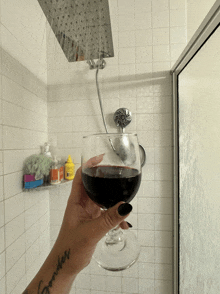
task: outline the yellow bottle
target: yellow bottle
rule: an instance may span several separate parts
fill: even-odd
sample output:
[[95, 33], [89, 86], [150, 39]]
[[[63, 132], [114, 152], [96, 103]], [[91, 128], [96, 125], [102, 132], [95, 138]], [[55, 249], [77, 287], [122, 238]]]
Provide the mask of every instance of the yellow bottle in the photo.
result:
[[69, 154], [68, 159], [65, 165], [65, 179], [68, 180], [73, 180], [73, 179], [75, 175], [75, 167], [74, 163], [73, 163], [70, 155]]

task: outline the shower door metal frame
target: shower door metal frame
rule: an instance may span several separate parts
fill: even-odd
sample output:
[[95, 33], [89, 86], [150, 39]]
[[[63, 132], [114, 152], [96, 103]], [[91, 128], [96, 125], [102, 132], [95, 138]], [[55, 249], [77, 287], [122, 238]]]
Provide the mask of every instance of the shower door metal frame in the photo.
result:
[[179, 284], [180, 279], [179, 272], [179, 248], [180, 238], [179, 229], [180, 225], [179, 220], [180, 209], [179, 202], [179, 181], [180, 183], [179, 174], [179, 117], [178, 76], [200, 49], [209, 38], [220, 25], [220, 0], [217, 0], [199, 27], [171, 70], [171, 72], [173, 83], [173, 141], [174, 147], [173, 158], [174, 166], [173, 170], [174, 190], [174, 202], [173, 206], [174, 220], [173, 218], [174, 223], [173, 246], [173, 293], [176, 294], [180, 293]]

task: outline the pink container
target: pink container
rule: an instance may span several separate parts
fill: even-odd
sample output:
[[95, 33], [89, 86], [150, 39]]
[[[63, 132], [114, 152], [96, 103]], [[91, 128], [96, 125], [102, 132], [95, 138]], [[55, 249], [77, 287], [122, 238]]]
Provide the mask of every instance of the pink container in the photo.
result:
[[24, 175], [24, 182], [30, 182], [35, 181], [35, 175]]

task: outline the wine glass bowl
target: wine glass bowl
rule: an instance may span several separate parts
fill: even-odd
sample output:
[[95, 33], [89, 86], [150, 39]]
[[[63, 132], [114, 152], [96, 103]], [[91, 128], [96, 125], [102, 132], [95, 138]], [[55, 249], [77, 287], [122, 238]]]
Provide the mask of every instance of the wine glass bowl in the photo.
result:
[[[141, 167], [138, 138], [136, 134], [109, 134], [96, 134], [83, 137], [82, 164], [82, 179], [85, 190], [88, 196], [98, 205], [103, 209], [107, 209], [122, 201], [129, 203], [135, 196], [139, 188], [141, 181]], [[108, 270], [117, 271], [130, 267], [137, 259], [140, 251], [135, 235], [129, 230], [121, 230], [117, 227], [109, 232], [98, 244], [95, 252], [94, 257], [100, 266]]]
[[121, 201], [130, 202], [136, 194], [139, 187], [141, 178], [141, 174], [137, 170], [130, 168], [118, 166], [104, 165], [100, 165], [92, 167], [85, 169], [82, 173], [82, 178], [85, 189], [88, 196], [97, 204], [103, 208], [109, 208]]

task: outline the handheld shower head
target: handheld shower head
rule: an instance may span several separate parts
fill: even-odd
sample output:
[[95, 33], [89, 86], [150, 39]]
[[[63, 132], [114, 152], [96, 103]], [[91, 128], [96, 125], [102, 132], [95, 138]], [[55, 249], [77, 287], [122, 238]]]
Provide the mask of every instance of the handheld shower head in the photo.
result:
[[[116, 146], [116, 151], [119, 156], [123, 162], [130, 164], [131, 164], [136, 160], [136, 156], [134, 150], [134, 145], [130, 142], [128, 137], [124, 136], [123, 135], [118, 144], [118, 146]], [[114, 114], [114, 121], [116, 125], [117, 126], [121, 128], [122, 132], [123, 134], [124, 132], [125, 128], [132, 120], [132, 115], [130, 111], [128, 109], [124, 108], [119, 108]], [[145, 163], [146, 159], [146, 154], [144, 148], [140, 145], [139, 144], [139, 148], [141, 159], [141, 166], [143, 167]]]

